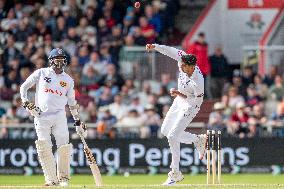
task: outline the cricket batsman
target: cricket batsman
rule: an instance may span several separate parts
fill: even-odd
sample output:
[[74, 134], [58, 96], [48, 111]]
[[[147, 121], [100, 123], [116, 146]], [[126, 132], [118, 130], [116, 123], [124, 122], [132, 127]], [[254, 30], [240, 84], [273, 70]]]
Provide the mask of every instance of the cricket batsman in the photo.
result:
[[[37, 139], [35, 142], [39, 161], [42, 167], [46, 183], [45, 186], [54, 186], [58, 185], [63, 186], [67, 186], [70, 178], [70, 163], [72, 151], [72, 145], [69, 141], [69, 136], [65, 108], [66, 104], [68, 103], [71, 113], [74, 119], [77, 133], [86, 137], [87, 133], [86, 126], [80, 119], [79, 114], [79, 106], [75, 100], [74, 83], [73, 79], [63, 71], [67, 64], [67, 59], [66, 55], [62, 49], [56, 48], [51, 51], [48, 58], [49, 60], [49, 67], [39, 69], [33, 72], [21, 86], [20, 88], [21, 98], [23, 105], [31, 114], [34, 118], [35, 129], [37, 134]], [[35, 103], [31, 102], [28, 98], [27, 93], [28, 89], [36, 84]], [[57, 169], [56, 166], [56, 161], [53, 155], [52, 150], [51, 133], [53, 135], [56, 141], [57, 151]]]
[[194, 143], [195, 146], [199, 154], [199, 158], [202, 159], [205, 153], [206, 139], [206, 135], [198, 135], [185, 132], [186, 128], [197, 114], [203, 101], [204, 91], [204, 79], [202, 74], [196, 63], [197, 60], [195, 56], [191, 54], [187, 54], [183, 51], [175, 48], [163, 45], [153, 44], [146, 44], [146, 51], [155, 50], [174, 59], [178, 62], [179, 71], [178, 84], [178, 89], [171, 89], [170, 92], [171, 96], [175, 97], [174, 101], [166, 115], [161, 128], [161, 133], [167, 137], [170, 149], [172, 155], [171, 170], [168, 174], [168, 179], [162, 185], [173, 185], [180, 181], [182, 181], [184, 177], [179, 169], [180, 157], [180, 143], [190, 144]]

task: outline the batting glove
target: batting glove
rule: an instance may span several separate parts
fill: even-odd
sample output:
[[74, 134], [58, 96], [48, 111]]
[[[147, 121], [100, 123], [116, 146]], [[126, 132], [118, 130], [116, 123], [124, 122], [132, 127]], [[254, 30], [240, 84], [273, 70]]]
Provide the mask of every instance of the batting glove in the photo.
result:
[[28, 111], [29, 111], [30, 114], [35, 117], [39, 117], [40, 116], [42, 112], [40, 108], [35, 105], [34, 103], [27, 101], [25, 102], [23, 102], [22, 106]]
[[74, 126], [76, 126], [76, 130], [77, 134], [83, 136], [85, 139], [87, 136], [87, 127], [85, 123], [80, 121], [81, 120], [75, 120]]

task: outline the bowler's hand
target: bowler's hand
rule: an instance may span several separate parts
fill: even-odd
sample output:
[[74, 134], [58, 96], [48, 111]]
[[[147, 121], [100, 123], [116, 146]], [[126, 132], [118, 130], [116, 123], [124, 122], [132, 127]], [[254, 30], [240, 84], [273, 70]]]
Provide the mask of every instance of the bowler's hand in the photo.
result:
[[178, 94], [178, 90], [174, 88], [171, 88], [170, 90], [170, 94], [172, 97], [176, 97]]
[[155, 45], [151, 44], [147, 44], [146, 46], [146, 50], [149, 52], [151, 50], [155, 48]]
[[76, 130], [77, 134], [83, 136], [85, 139], [87, 136], [87, 127], [85, 123], [80, 121], [81, 120], [75, 120], [74, 126], [76, 126]]
[[180, 92], [176, 89], [175, 88], [171, 88], [170, 91], [170, 95], [173, 97], [179, 96], [183, 98], [187, 98], [187, 96]]

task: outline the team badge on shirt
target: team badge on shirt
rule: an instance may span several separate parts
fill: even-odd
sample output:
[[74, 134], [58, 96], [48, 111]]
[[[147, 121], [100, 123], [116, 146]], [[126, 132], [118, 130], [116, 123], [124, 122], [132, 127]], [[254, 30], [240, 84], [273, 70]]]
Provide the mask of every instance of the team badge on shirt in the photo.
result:
[[63, 87], [66, 87], [67, 85], [67, 83], [63, 81], [60, 81], [60, 85]]
[[47, 77], [45, 77], [44, 80], [48, 83], [52, 82], [51, 81], [51, 78]]

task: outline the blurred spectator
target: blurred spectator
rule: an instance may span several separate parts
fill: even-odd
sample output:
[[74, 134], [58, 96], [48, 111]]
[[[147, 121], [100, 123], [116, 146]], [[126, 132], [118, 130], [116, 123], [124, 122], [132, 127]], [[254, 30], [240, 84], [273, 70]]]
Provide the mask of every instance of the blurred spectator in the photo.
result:
[[3, 66], [1, 63], [0, 66], [0, 92], [3, 87], [4, 89], [4, 79], [5, 81], [4, 72]]
[[128, 106], [128, 110], [134, 110], [138, 112], [139, 114], [143, 113], [144, 109], [144, 107], [140, 102], [140, 101], [139, 97], [135, 95], [135, 96], [132, 97], [131, 102]]
[[3, 1], [0, 1], [0, 20], [1, 20], [6, 17], [7, 13], [7, 10], [5, 8], [5, 1], [1, 0]]
[[113, 103], [109, 105], [109, 109], [112, 115], [114, 115], [117, 119], [118, 120], [119, 120], [124, 116], [126, 115], [128, 111], [128, 107], [123, 103], [122, 98], [120, 94], [118, 94], [114, 97], [114, 101]]
[[99, 120], [97, 124], [97, 132], [98, 136], [97, 137], [101, 139], [102, 138], [113, 138], [115, 137], [114, 126], [115, 125], [117, 121], [116, 117], [111, 114], [109, 108], [107, 107], [103, 107], [101, 111], [103, 111], [104, 112], [102, 117]]
[[162, 28], [161, 23], [161, 19], [159, 13], [155, 13], [153, 7], [151, 5], [147, 5], [145, 8], [145, 14], [149, 22], [149, 24], [153, 25], [155, 29], [157, 35], [158, 34], [161, 32]]
[[51, 29], [46, 26], [43, 19], [38, 19], [36, 22], [35, 30], [34, 31], [37, 35], [38, 36], [39, 36], [41, 41], [42, 41], [44, 36], [50, 34], [51, 34]]
[[279, 101], [281, 101], [284, 94], [284, 90], [283, 81], [282, 77], [280, 75], [276, 75], [274, 80], [275, 80], [273, 85], [271, 85], [269, 89], [268, 96], [270, 98], [275, 99]]
[[148, 94], [148, 99], [147, 103], [148, 105], [152, 105], [156, 108], [155, 109], [160, 116], [161, 118], [163, 115], [163, 105], [158, 102], [158, 99], [156, 94], [150, 94], [149, 96]]
[[255, 75], [254, 79], [254, 83], [257, 94], [264, 99], [268, 96], [267, 95], [268, 89], [266, 84], [264, 84], [260, 75]]
[[102, 75], [102, 74], [106, 74], [106, 62], [104, 62], [100, 61], [99, 54], [95, 51], [91, 53], [90, 57], [90, 61], [84, 65], [83, 70], [83, 74], [87, 72], [88, 68], [91, 67], [99, 74]]
[[245, 102], [243, 96], [239, 95], [238, 93], [238, 89], [235, 87], [231, 87], [228, 92], [228, 106], [233, 109], [235, 108], [237, 104], [240, 104]]
[[213, 55], [209, 57], [210, 62], [211, 66], [210, 91], [211, 94], [213, 99], [220, 98], [221, 98], [222, 92], [222, 90], [225, 82], [228, 77], [229, 67], [227, 60], [227, 59], [223, 53], [221, 47], [216, 47]]
[[[142, 32], [140, 27], [133, 27], [133, 35], [135, 44], [139, 46], [142, 46], [146, 45], [146, 38], [143, 36], [141, 32]], [[126, 44], [127, 46], [127, 41]]]
[[82, 114], [86, 114], [83, 116], [82, 117], [82, 118], [85, 117], [84, 121], [91, 123], [96, 123], [98, 120], [98, 114], [97, 107], [94, 101], [90, 101], [85, 109], [83, 107], [82, 110]]
[[35, 64], [36, 61], [37, 63], [37, 60], [42, 59], [46, 62], [48, 62], [48, 59], [46, 53], [45, 55], [45, 51], [43, 47], [41, 46], [37, 48], [35, 53], [30, 57], [30, 61]]
[[257, 127], [261, 127], [262, 128], [266, 126], [267, 121], [267, 117], [264, 112], [264, 105], [261, 103], [254, 105], [252, 109], [252, 111], [250, 117], [254, 118], [254, 122], [256, 122], [257, 126]]
[[112, 14], [111, 9], [105, 8], [104, 8], [103, 12], [103, 16], [106, 22], [107, 27], [110, 29], [116, 24], [116, 20], [112, 17]]
[[78, 36], [76, 32], [76, 28], [72, 27], [70, 27], [69, 29], [68, 27], [67, 33], [67, 37], [69, 40], [74, 42], [77, 43], [80, 41], [80, 37]]
[[[100, 50], [100, 59], [103, 63], [107, 64], [111, 64], [114, 63], [113, 60], [112, 54], [111, 56], [109, 49], [111, 47], [106, 43], [105, 43], [101, 45]], [[118, 68], [118, 64], [115, 64], [116, 68]]]
[[78, 36], [82, 36], [85, 32], [86, 34], [86, 30], [89, 24], [88, 25], [88, 21], [86, 17], [82, 17], [81, 19], [80, 17], [79, 24], [76, 28], [76, 32]]
[[77, 46], [75, 42], [75, 41], [70, 40], [66, 34], [62, 40], [61, 45], [63, 47], [67, 54], [68, 54], [72, 57], [76, 56], [76, 58], [79, 58], [75, 55], [77, 55]]
[[[79, 64], [78, 58], [75, 56], [74, 55], [71, 59], [70, 63], [68, 67], [68, 71], [70, 71], [72, 73], [81, 73], [81, 69], [82, 70]], [[83, 74], [84, 74], [88, 71], [87, 70], [86, 68], [85, 73], [83, 70]]]
[[52, 32], [52, 36], [53, 40], [57, 41], [61, 41], [65, 35], [66, 37], [67, 35], [67, 29], [65, 20], [63, 16], [59, 16], [57, 19], [56, 24], [56, 26]]
[[110, 35], [110, 31], [108, 27], [107, 26], [106, 22], [104, 18], [100, 18], [98, 21], [97, 36], [97, 43], [99, 47], [103, 42], [106, 42]]
[[112, 55], [110, 62], [112, 62], [116, 65], [118, 66], [119, 54], [121, 48], [123, 44], [122, 34], [121, 32], [121, 28], [118, 26], [116, 26], [112, 28], [112, 34], [109, 39], [108, 41], [110, 44], [110, 50], [109, 50], [111, 55]]
[[154, 28], [154, 26], [148, 23], [148, 21], [146, 17], [143, 16], [139, 18], [139, 25], [141, 29], [142, 36], [145, 37], [147, 45], [148, 44], [150, 44], [155, 42], [156, 36]]
[[262, 101], [262, 99], [258, 94], [254, 85], [252, 84], [250, 84], [247, 89], [246, 105], [249, 105], [247, 106], [252, 107]]
[[22, 83], [28, 78], [31, 73], [30, 68], [28, 67], [23, 67], [22, 69], [21, 67], [20, 74], [20, 83]]
[[81, 78], [81, 82], [82, 86], [85, 86], [89, 88], [94, 89], [98, 88], [97, 82], [99, 79], [99, 77], [98, 72], [91, 67], [89, 67], [86, 72], [87, 73], [83, 73]]
[[93, 6], [88, 6], [86, 10], [85, 15], [87, 19], [89, 24], [92, 26], [97, 27], [98, 20], [99, 18], [99, 14], [97, 9]]
[[172, 88], [176, 88], [177, 85], [175, 81], [171, 79], [171, 75], [168, 73], [162, 73], [161, 76], [161, 85], [165, 87], [166, 87], [166, 88], [168, 91]]
[[158, 132], [162, 123], [159, 114], [157, 114], [153, 105], [146, 105], [145, 108], [145, 114], [143, 114], [142, 119], [144, 122], [144, 127], [141, 128], [141, 132], [140, 137], [143, 138], [154, 137], [158, 137]]
[[133, 17], [129, 15], [126, 15], [123, 20], [123, 24], [122, 33], [123, 36], [127, 36], [129, 33], [129, 31], [133, 23]]
[[211, 68], [209, 63], [208, 54], [208, 45], [206, 41], [205, 40], [205, 34], [202, 32], [201, 31], [198, 35], [198, 39], [192, 44], [190, 46], [187, 50], [186, 48], [186, 53], [196, 55], [197, 59], [197, 64], [200, 69], [202, 73], [205, 77], [209, 74], [210, 74]]
[[248, 122], [248, 130], [246, 136], [250, 138], [253, 137], [257, 136], [258, 135], [259, 127], [258, 120], [254, 117], [249, 117]]
[[247, 113], [245, 111], [245, 104], [242, 102], [238, 102], [236, 105], [236, 111], [232, 113], [231, 119], [228, 123], [227, 130], [229, 134], [233, 135], [237, 135], [241, 138], [244, 138], [245, 136], [248, 132], [248, 121], [249, 117]]
[[171, 104], [172, 100], [169, 94], [169, 91], [166, 86], [161, 86], [160, 89], [160, 91], [158, 95], [158, 103], [164, 105]]
[[19, 21], [16, 16], [15, 12], [13, 8], [10, 8], [7, 14], [7, 17], [2, 20], [1, 23], [1, 29], [4, 31], [10, 31], [14, 33], [19, 23]]
[[137, 87], [136, 87], [134, 83], [134, 79], [129, 78], [125, 80], [125, 85], [128, 89], [128, 94], [132, 96], [134, 96], [135, 94], [135, 97], [138, 92], [139, 92]]
[[208, 129], [213, 130], [218, 130], [222, 131], [222, 132], [226, 130], [226, 124], [225, 120], [226, 118], [223, 112], [225, 108], [225, 105], [221, 102], [215, 102], [213, 108], [213, 112], [210, 113], [209, 118], [208, 125]]
[[103, 75], [101, 79], [100, 79], [98, 83], [99, 83], [100, 86], [115, 86], [119, 87], [119, 90], [124, 84], [124, 80], [122, 76], [118, 73], [117, 72], [115, 66], [111, 64], [108, 64], [107, 67], [107, 73]]
[[53, 45], [53, 43], [52, 38], [50, 34], [46, 35], [44, 37], [44, 44], [43, 42], [45, 54], [48, 55], [51, 50], [55, 48]]
[[77, 23], [76, 18], [70, 15], [72, 14], [70, 8], [67, 6], [63, 6], [61, 9], [63, 16], [66, 22], [66, 26], [67, 28], [71, 27], [75, 27]]
[[5, 45], [4, 53], [3, 51], [2, 58], [4, 71], [6, 74], [6, 72], [8, 68], [8, 62], [19, 56], [20, 54], [19, 50], [15, 47], [15, 37], [13, 35], [9, 35], [7, 38], [6, 47]]
[[143, 121], [140, 116], [138, 112], [135, 110], [129, 110], [128, 114], [121, 119], [121, 120], [117, 122], [116, 127], [118, 129], [118, 133], [119, 137], [134, 138], [135, 138], [139, 137], [140, 133], [140, 130], [143, 126]]
[[18, 86], [20, 82], [19, 83], [19, 78], [17, 72], [17, 70], [11, 69], [10, 69], [7, 76], [4, 81], [6, 87], [11, 89], [16, 92]]
[[255, 75], [252, 69], [252, 67], [248, 66], [244, 68], [243, 71], [242, 78], [243, 84], [246, 88], [247, 87], [254, 82], [254, 77]]
[[[277, 109], [271, 116], [267, 124], [268, 124], [268, 131], [271, 133], [273, 133], [275, 130], [277, 134], [278, 133], [277, 131], [279, 130], [281, 135], [280, 136], [283, 136], [284, 130], [283, 126], [284, 124], [284, 108], [283, 104], [278, 104]], [[279, 134], [276, 135], [278, 135], [279, 137]]]
[[87, 47], [86, 46], [82, 46], [79, 48], [78, 57], [79, 65], [82, 66], [84, 66], [88, 61], [89, 63], [90, 58], [89, 55], [89, 51]]
[[15, 114], [16, 116], [19, 120], [19, 122], [30, 122], [32, 121], [28, 118], [30, 117], [30, 113], [22, 106], [22, 102], [20, 96], [21, 95], [15, 95], [12, 102], [12, 106], [16, 107], [16, 111]]
[[238, 91], [240, 95], [245, 96], [246, 96], [246, 87], [243, 85], [242, 78], [239, 73], [237, 73], [235, 72], [232, 79], [232, 84], [227, 82], [224, 86], [223, 89], [223, 94], [226, 94], [229, 90], [231, 87], [235, 87]]
[[27, 39], [28, 35], [32, 33], [32, 29], [33, 28], [29, 27], [29, 20], [25, 19], [21, 19], [19, 22], [19, 27], [17, 28], [17, 32], [15, 33], [15, 37], [17, 41], [22, 42], [23, 42]]
[[91, 46], [94, 48], [92, 49], [97, 49], [97, 42], [96, 29], [93, 27], [92, 26], [88, 26], [85, 31], [85, 32], [81, 38], [81, 40], [87, 43]]
[[141, 90], [138, 94], [141, 104], [147, 104], [148, 102], [148, 98], [152, 91], [150, 83], [146, 81], [144, 81], [142, 87], [142, 92]]
[[2, 136], [0, 137], [4, 138], [8, 137], [8, 136], [13, 139], [17, 138], [21, 138], [21, 129], [9, 129], [10, 124], [11, 125], [15, 125], [19, 123], [20, 121], [20, 119], [17, 114], [17, 106], [13, 105], [12, 106], [12, 107], [7, 110], [6, 115], [5, 113], [2, 117], [2, 122], [3, 126], [7, 126], [0, 129], [2, 130], [1, 133]]
[[68, 5], [71, 16], [73, 16], [75, 18], [81, 18], [82, 16], [82, 12], [81, 8], [77, 5], [77, 1], [75, 0], [67, 0], [67, 5]]
[[205, 34], [202, 32], [201, 31], [198, 35], [198, 39], [194, 43], [190, 45], [188, 49], [186, 49], [186, 53], [195, 55], [197, 59], [197, 64], [204, 77], [205, 81], [205, 95], [210, 98], [212, 98], [212, 96], [210, 93], [209, 87], [210, 85], [210, 80], [206, 77], [210, 74], [211, 70], [211, 66], [209, 62], [208, 53], [208, 45], [206, 41], [205, 40]]
[[278, 67], [274, 65], [272, 65], [271, 67], [270, 65], [269, 72], [269, 73], [265, 75], [264, 82], [265, 84], [269, 87], [274, 83], [276, 75], [278, 74]]
[[129, 94], [129, 90], [127, 86], [123, 85], [121, 88], [120, 94], [122, 98], [123, 103], [128, 105], [131, 103], [131, 99], [132, 100], [130, 95]]
[[103, 106], [109, 105], [109, 104], [113, 103], [113, 97], [111, 92], [111, 88], [105, 86], [105, 87], [102, 88], [102, 94], [99, 96], [97, 104], [98, 107]]

